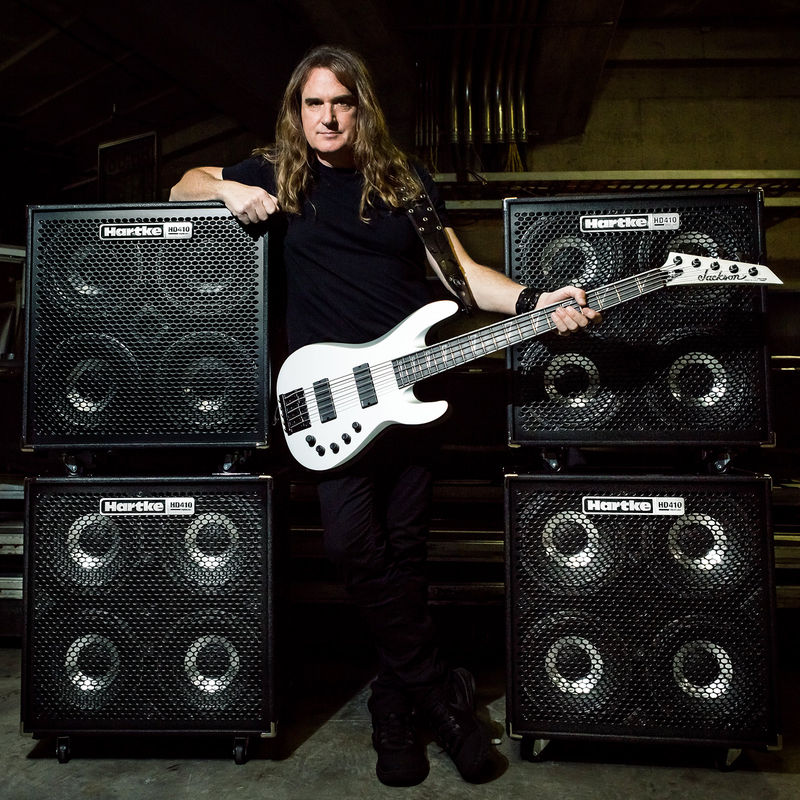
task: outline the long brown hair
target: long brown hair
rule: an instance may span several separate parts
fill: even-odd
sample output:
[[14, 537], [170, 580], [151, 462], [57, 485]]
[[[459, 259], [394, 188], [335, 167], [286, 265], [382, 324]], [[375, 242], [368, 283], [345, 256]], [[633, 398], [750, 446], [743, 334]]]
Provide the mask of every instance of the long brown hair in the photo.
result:
[[377, 100], [371, 76], [362, 58], [353, 51], [337, 46], [324, 45], [312, 49], [296, 67], [287, 85], [277, 119], [275, 144], [253, 151], [276, 165], [278, 203], [284, 211], [297, 214], [301, 212], [302, 198], [309, 190], [313, 177], [312, 166], [317, 158], [305, 137], [301, 117], [301, 92], [312, 70], [316, 68], [328, 68], [356, 99], [357, 109], [354, 148], [355, 167], [365, 176], [359, 215], [367, 222], [367, 211], [378, 197], [393, 208], [402, 207], [402, 196], [420, 191], [420, 181], [404, 154], [392, 142], [384, 115]]

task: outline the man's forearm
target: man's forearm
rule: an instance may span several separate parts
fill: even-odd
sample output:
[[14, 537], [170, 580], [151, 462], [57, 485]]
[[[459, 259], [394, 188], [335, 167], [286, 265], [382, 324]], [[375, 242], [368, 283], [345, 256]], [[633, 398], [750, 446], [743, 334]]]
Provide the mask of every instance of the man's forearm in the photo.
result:
[[182, 177], [179, 182], [172, 187], [169, 196], [170, 201], [187, 201], [220, 200], [224, 201], [221, 190], [223, 182], [221, 178], [221, 169], [198, 167], [187, 171]]

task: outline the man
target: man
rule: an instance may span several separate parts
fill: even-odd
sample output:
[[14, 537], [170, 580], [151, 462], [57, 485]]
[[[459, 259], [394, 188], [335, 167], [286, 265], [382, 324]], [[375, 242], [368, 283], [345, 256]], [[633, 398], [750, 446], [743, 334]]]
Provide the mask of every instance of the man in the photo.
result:
[[[278, 215], [285, 221], [283, 253], [287, 287], [286, 319], [289, 350], [321, 341], [364, 343], [380, 336], [431, 299], [425, 275], [425, 259], [438, 271], [402, 207], [402, 196], [424, 184], [445, 223], [447, 212], [427, 171], [414, 167], [392, 142], [368, 72], [360, 57], [346, 49], [324, 46], [312, 50], [294, 70], [286, 89], [277, 124], [275, 144], [230, 167], [201, 167], [188, 171], [172, 189], [170, 200], [221, 200], [243, 224], [264, 222]], [[440, 659], [423, 572], [432, 480], [425, 438], [408, 429], [379, 438], [364, 458], [318, 481], [326, 552], [341, 571], [347, 590], [368, 624], [380, 656], [380, 668], [369, 700], [379, 780], [390, 785], [413, 785], [425, 779], [430, 766], [416, 730], [417, 720], [429, 727], [467, 781], [482, 780], [490, 761], [490, 739], [474, 713], [474, 679], [465, 669], [451, 669]], [[451, 229], [447, 229], [476, 302], [482, 309], [511, 314], [574, 298], [584, 309], [560, 308], [551, 314], [556, 331], [565, 335], [601, 318], [586, 306], [585, 292], [572, 286], [543, 294], [523, 287], [496, 270], [476, 263], [466, 252]]]

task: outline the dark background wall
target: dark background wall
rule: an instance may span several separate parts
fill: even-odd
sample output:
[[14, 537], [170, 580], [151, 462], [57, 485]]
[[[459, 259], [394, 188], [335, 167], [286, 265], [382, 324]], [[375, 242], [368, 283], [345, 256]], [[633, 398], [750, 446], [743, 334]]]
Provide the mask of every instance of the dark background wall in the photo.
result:
[[[0, 137], [7, 169], [0, 221], [0, 244], [24, 245], [24, 206], [29, 203], [92, 203], [126, 187], [129, 200], [163, 199], [186, 167], [230, 163], [272, 138], [275, 110], [292, 66], [308, 47], [327, 40], [358, 48], [370, 62], [392, 129], [400, 143], [455, 180], [449, 198], [476, 197], [468, 169], [484, 174], [518, 170], [524, 183], [527, 173], [558, 173], [557, 180], [581, 174], [657, 171], [663, 176], [692, 175], [770, 183], [769, 257], [795, 281], [799, 174], [794, 145], [800, 125], [800, 14], [791, 0], [759, 2], [610, 0], [563, 3], [546, 0], [407, 2], [401, 8], [386, 0], [233, 0], [225, 4], [179, 0], [174, 2], [5, 0], [0, 38]], [[124, 153], [98, 169], [98, 146], [152, 131], [157, 136], [157, 180], [144, 185]], [[497, 230], [492, 224], [471, 243], [500, 267]], [[500, 216], [482, 213], [484, 227]], [[570, 191], [563, 180], [550, 188]]]

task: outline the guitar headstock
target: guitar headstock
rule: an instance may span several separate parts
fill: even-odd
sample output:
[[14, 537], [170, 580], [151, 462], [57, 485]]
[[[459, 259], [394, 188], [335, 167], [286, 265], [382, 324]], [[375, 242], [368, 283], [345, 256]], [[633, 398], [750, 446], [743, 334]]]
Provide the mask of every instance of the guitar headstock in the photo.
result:
[[667, 285], [756, 285], [771, 284], [776, 285], [784, 283], [770, 269], [763, 265], [737, 261], [730, 261], [717, 258], [700, 256], [671, 252], [661, 270], [667, 274]]

